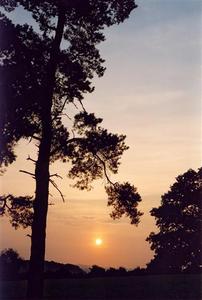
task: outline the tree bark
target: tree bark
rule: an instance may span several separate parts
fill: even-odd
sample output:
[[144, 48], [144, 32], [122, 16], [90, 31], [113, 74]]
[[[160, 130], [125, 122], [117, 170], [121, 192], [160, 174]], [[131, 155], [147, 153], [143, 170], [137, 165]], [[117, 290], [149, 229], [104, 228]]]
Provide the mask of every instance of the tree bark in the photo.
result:
[[41, 114], [42, 130], [42, 135], [39, 147], [39, 151], [35, 169], [36, 187], [34, 205], [34, 213], [32, 226], [31, 249], [29, 273], [27, 291], [27, 299], [40, 299], [43, 295], [43, 276], [44, 270], [45, 250], [46, 228], [46, 224], [48, 208], [49, 184], [49, 172], [50, 156], [52, 136], [52, 117], [51, 113], [53, 96], [55, 83], [55, 76], [59, 51], [65, 24], [65, 12], [60, 8], [58, 17], [58, 21], [55, 38], [53, 42], [47, 72], [47, 80], [46, 91], [43, 96], [42, 110]]

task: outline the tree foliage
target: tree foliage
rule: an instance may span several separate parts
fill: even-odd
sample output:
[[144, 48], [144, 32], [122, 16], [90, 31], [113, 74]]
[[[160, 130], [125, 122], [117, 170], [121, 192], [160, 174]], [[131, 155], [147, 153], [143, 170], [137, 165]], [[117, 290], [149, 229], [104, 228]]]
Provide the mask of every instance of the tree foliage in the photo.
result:
[[111, 217], [114, 219], [120, 218], [121, 216], [125, 214], [126, 216], [130, 217], [131, 221], [131, 224], [136, 224], [136, 226], [139, 222], [139, 219], [142, 214], [137, 208], [138, 204], [141, 200], [140, 196], [137, 192], [135, 187], [130, 185], [128, 182], [122, 184], [116, 183], [114, 185], [110, 185], [106, 187], [106, 189], [108, 196], [108, 205], [113, 207], [114, 209], [111, 214]]
[[104, 277], [105, 275], [105, 268], [95, 265], [93, 265], [90, 269], [89, 276], [92, 277]]
[[200, 270], [202, 253], [202, 242], [201, 238], [202, 230], [201, 192], [202, 176], [202, 169], [195, 171], [191, 169], [182, 175], [178, 176], [168, 192], [162, 196], [161, 204], [159, 208], [153, 208], [151, 211], [151, 215], [155, 217], [157, 226], [160, 232], [156, 233], [152, 232], [147, 239], [151, 245], [151, 249], [155, 251], [154, 259], [148, 264], [148, 270], [155, 272], [175, 272], [196, 272]]
[[[83, 99], [83, 94], [94, 90], [91, 84], [94, 75], [102, 76], [105, 69], [103, 65], [104, 61], [100, 56], [97, 44], [105, 39], [102, 31], [104, 27], [119, 23], [129, 16], [130, 11], [136, 6], [133, 0], [119, 1], [62, 1], [5, 1], [1, 0], [0, 5], [7, 11], [11, 11], [20, 5], [26, 10], [31, 12], [40, 29], [40, 34], [30, 25], [15, 25], [5, 14], [1, 13], [0, 18], [0, 36], [1, 40], [0, 51], [1, 66], [0, 71], [2, 104], [1, 113], [1, 165], [7, 165], [15, 160], [14, 146], [22, 137], [26, 138], [35, 135], [42, 136], [42, 117], [43, 107], [46, 103], [47, 84], [53, 88], [52, 116], [53, 134], [52, 146], [54, 149], [54, 142], [60, 143], [65, 142], [69, 134], [62, 124], [61, 115], [66, 104]], [[60, 13], [63, 17], [64, 25], [62, 34], [64, 41], [64, 48], [57, 51], [57, 55], [52, 51], [57, 41], [54, 36], [57, 29], [56, 20]], [[55, 66], [54, 82], [50, 82], [50, 63]]]
[[3, 279], [17, 279], [19, 276], [19, 271], [22, 264], [23, 260], [19, 255], [17, 251], [16, 251], [11, 248], [7, 249], [5, 249], [1, 251], [0, 256], [0, 278]]
[[20, 226], [24, 228], [31, 226], [33, 218], [33, 197], [28, 196], [14, 197], [13, 195], [9, 194], [10, 195], [6, 195], [0, 196], [0, 215], [5, 215], [9, 217], [10, 222], [12, 226], [16, 229]]
[[[2, 62], [0, 67], [1, 89], [1, 139], [0, 158], [1, 166], [7, 166], [16, 159], [15, 147], [21, 138], [34, 138], [39, 145], [43, 134], [43, 107], [46, 103], [46, 96], [52, 45], [55, 41], [53, 34], [56, 30], [56, 19], [61, 9], [65, 15], [63, 38], [65, 46], [58, 51], [57, 58], [54, 58], [56, 67], [55, 79], [53, 84], [52, 123], [52, 132], [50, 161], [53, 162], [59, 159], [64, 162], [69, 161], [72, 165], [69, 175], [72, 179], [78, 179], [74, 186], [81, 189], [90, 189], [92, 181], [107, 175], [107, 170], [113, 173], [117, 173], [122, 153], [129, 148], [125, 144], [125, 136], [110, 133], [99, 125], [103, 121], [91, 113], [87, 113], [83, 106], [80, 113], [75, 114], [73, 128], [66, 128], [63, 122], [67, 105], [76, 101], [81, 104], [85, 93], [94, 91], [91, 82], [95, 74], [102, 76], [105, 69], [103, 65], [104, 61], [100, 56], [97, 44], [105, 39], [102, 30], [107, 26], [122, 22], [136, 6], [134, 1], [68, 1], [68, 5], [65, 1], [1, 1], [0, 3], [8, 13], [20, 5], [32, 13], [32, 17], [37, 23], [40, 29], [39, 34], [32, 25], [15, 25], [5, 14], [1, 13], [0, 20], [0, 36], [1, 40], [0, 51], [0, 58]], [[140, 199], [134, 187], [126, 188], [125, 197], [128, 191], [128, 201], [115, 205], [116, 200], [120, 202], [117, 195], [124, 186], [117, 183], [112, 188], [111, 184], [106, 189], [110, 198], [109, 205], [113, 205], [115, 209], [119, 207], [117, 214], [112, 215], [120, 216], [120, 206], [124, 209], [125, 204], [130, 203], [127, 215], [130, 216], [130, 212], [136, 212], [132, 208]], [[134, 215], [131, 221], [135, 223]], [[112, 202], [112, 195], [116, 196]], [[75, 134], [72, 138], [72, 129]], [[134, 197], [130, 196], [133, 190]]]

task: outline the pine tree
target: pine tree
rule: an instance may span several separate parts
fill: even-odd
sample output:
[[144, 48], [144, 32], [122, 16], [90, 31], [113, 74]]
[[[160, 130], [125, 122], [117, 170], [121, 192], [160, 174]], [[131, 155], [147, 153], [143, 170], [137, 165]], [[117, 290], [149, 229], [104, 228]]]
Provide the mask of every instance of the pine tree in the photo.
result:
[[[134, 186], [127, 183], [114, 183], [109, 179], [108, 172], [117, 173], [122, 154], [128, 148], [125, 144], [125, 136], [110, 133], [101, 126], [102, 119], [98, 118], [92, 113], [88, 113], [85, 109], [82, 102], [85, 94], [93, 92], [92, 80], [95, 75], [103, 76], [105, 69], [103, 65], [104, 61], [101, 57], [97, 45], [105, 39], [103, 32], [104, 28], [124, 21], [136, 6], [135, 1], [129, 0], [1, 0], [0, 5], [4, 10], [0, 16], [0, 32], [1, 38], [0, 52], [1, 104], [1, 138], [0, 161], [3, 169], [16, 160], [15, 147], [22, 138], [30, 138], [36, 141], [38, 148], [38, 156], [35, 162], [35, 173], [30, 175], [35, 178], [36, 184], [35, 198], [25, 197], [17, 198], [11, 195], [2, 195], [1, 200], [1, 213], [4, 214], [8, 210], [13, 213], [11, 220], [15, 226], [22, 222], [23, 209], [19, 211], [20, 204], [24, 203], [27, 213], [30, 209], [30, 202], [33, 206], [33, 216], [27, 218], [27, 224], [32, 224], [30, 268], [28, 284], [28, 298], [41, 298], [43, 291], [43, 270], [45, 250], [46, 220], [48, 209], [49, 185], [50, 183], [60, 192], [49, 171], [50, 164], [57, 160], [71, 163], [70, 178], [77, 179], [75, 186], [81, 189], [88, 189], [93, 180], [104, 177], [107, 179], [106, 190], [109, 196], [108, 204], [113, 207], [112, 218], [119, 218], [124, 214], [130, 217], [133, 224], [138, 224], [141, 213], [137, 210], [137, 204], [141, 199]], [[9, 13], [19, 8], [31, 13], [32, 22], [22, 25], [13, 23]], [[63, 122], [63, 117], [72, 103], [82, 108], [74, 117], [73, 128], [74, 136], [71, 136], [71, 128], [66, 128]], [[19, 213], [15, 214], [16, 206]]]

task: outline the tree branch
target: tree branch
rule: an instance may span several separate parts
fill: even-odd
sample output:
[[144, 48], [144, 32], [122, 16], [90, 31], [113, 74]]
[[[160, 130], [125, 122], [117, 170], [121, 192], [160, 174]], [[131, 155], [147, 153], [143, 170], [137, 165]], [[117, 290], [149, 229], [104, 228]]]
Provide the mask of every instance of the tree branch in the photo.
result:
[[[62, 115], [62, 113], [68, 100], [68, 98], [67, 96], [61, 108], [56, 114], [52, 120], [53, 121], [58, 118], [59, 115]], [[67, 114], [63, 114], [66, 115], [71, 121], [71, 119]]]
[[33, 134], [30, 138], [29, 143], [31, 143], [32, 139], [34, 139], [40, 141], [42, 140], [38, 137], [34, 135]]
[[77, 110], [79, 110], [77, 106], [74, 102], [75, 101], [70, 102], [74, 105]]
[[84, 112], [87, 112], [82, 102], [83, 101], [79, 99], [78, 101], [80, 102], [80, 106], [81, 105]]
[[[68, 140], [67, 141], [66, 143], [68, 144], [72, 142], [79, 142], [83, 140], [83, 138], [76, 138], [74, 137]], [[60, 148], [60, 146], [58, 147], [55, 149], [54, 148], [50, 155], [53, 156], [56, 152], [57, 154], [57, 152]]]
[[74, 137], [74, 138], [68, 140], [67, 143], [68, 144], [72, 142], [80, 142], [84, 139], [82, 138], [78, 138]]
[[114, 184], [110, 179], [107, 173], [106, 165], [104, 161], [98, 156], [100, 155], [95, 154], [95, 157], [102, 163], [104, 171], [104, 174], [107, 180], [110, 184], [114, 185]]
[[73, 129], [71, 130], [72, 132], [73, 138], [75, 138], [75, 134]]
[[64, 203], [65, 201], [64, 196], [60, 190], [55, 182], [51, 179], [49, 179], [49, 180], [54, 187], [59, 193], [63, 201]]
[[27, 160], [29, 160], [35, 163], [36, 163], [36, 160], [32, 159], [28, 154], [28, 156]]
[[54, 177], [54, 176], [59, 178], [62, 179], [63, 179], [61, 176], [56, 173], [49, 176], [50, 177]]
[[1, 196], [0, 202], [3, 202], [3, 204], [4, 205], [0, 206], [0, 215], [3, 215], [5, 211], [6, 206], [10, 211], [10, 209], [7, 204], [7, 199], [11, 196], [9, 195], [5, 196], [3, 199]]
[[62, 113], [64, 108], [65, 108], [65, 106], [68, 100], [68, 98], [67, 96], [64, 102], [60, 111], [60, 113]]
[[10, 208], [6, 202], [5, 200], [5, 206], [11, 213], [12, 211], [11, 206]]
[[41, 141], [41, 138], [38, 137], [34, 135], [32, 135], [32, 138], [36, 140]]
[[35, 174], [32, 173], [24, 170], [20, 170], [18, 171], [29, 175], [33, 177], [34, 178], [35, 178]]
[[68, 114], [64, 113], [60, 115], [65, 116], [70, 120], [71, 121], [72, 121], [71, 117], [68, 116]]

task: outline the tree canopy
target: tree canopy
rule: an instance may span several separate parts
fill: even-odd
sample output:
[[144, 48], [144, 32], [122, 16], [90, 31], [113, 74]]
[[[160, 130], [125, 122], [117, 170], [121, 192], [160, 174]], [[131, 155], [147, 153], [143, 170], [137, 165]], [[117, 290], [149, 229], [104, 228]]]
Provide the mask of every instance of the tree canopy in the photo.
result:
[[[76, 101], [81, 101], [86, 93], [94, 90], [91, 84], [94, 75], [103, 76], [105, 68], [103, 65], [104, 61], [100, 55], [97, 45], [105, 39], [103, 32], [104, 27], [119, 23], [129, 16], [132, 9], [136, 6], [133, 0], [121, 1], [91, 1], [87, 0], [81, 1], [20, 1], [0, 1], [0, 5], [9, 13], [19, 5], [31, 13], [39, 28], [37, 32], [32, 24], [16, 25], [8, 18], [8, 14], [0, 14], [0, 31], [1, 43], [0, 48], [1, 66], [0, 70], [1, 84], [1, 134], [1, 165], [7, 165], [15, 160], [14, 147], [21, 137], [42, 136], [42, 113], [46, 113], [43, 106], [47, 106], [47, 84], [53, 91], [52, 104], [53, 141], [52, 146], [55, 156], [65, 155], [62, 150], [61, 143], [66, 141], [69, 135], [69, 131], [62, 126], [61, 116], [66, 104]], [[59, 15], [63, 26], [56, 21]], [[63, 43], [62, 49], [60, 46], [62, 39]], [[51, 70], [55, 71], [52, 77]]]
[[17, 279], [19, 274], [20, 267], [22, 264], [23, 260], [20, 256], [17, 251], [16, 251], [11, 248], [7, 249], [5, 249], [0, 252], [0, 278], [9, 280], [10, 279]]
[[201, 236], [202, 232], [201, 190], [202, 178], [202, 169], [200, 168], [197, 172], [191, 169], [176, 178], [176, 182], [170, 187], [169, 191], [162, 196], [161, 200], [161, 204], [159, 208], [153, 208], [151, 211], [151, 215], [155, 217], [157, 226], [160, 232], [156, 233], [152, 232], [147, 239], [151, 245], [151, 248], [155, 253], [154, 259], [148, 264], [148, 270], [152, 272], [172, 273], [187, 272], [198, 272], [201, 266], [202, 244]]
[[[117, 173], [122, 153], [129, 148], [125, 144], [125, 136], [110, 133], [100, 126], [102, 119], [86, 111], [82, 103], [85, 93], [93, 91], [92, 80], [95, 74], [102, 76], [105, 70], [104, 64], [96, 45], [105, 39], [103, 32], [104, 27], [122, 22], [136, 6], [134, 1], [61, 1], [21, 1], [0, 1], [1, 6], [8, 12], [14, 10], [17, 6], [21, 6], [32, 13], [32, 17], [37, 23], [39, 27], [38, 31], [31, 25], [26, 24], [22, 25], [12, 23], [6, 14], [1, 13], [0, 18], [0, 56], [2, 63], [0, 67], [1, 89], [1, 110], [0, 161], [2, 168], [6, 167], [16, 159], [15, 147], [21, 138], [32, 138], [39, 146], [43, 135], [43, 123], [47, 115], [46, 109], [47, 105], [47, 85], [52, 87], [53, 93], [51, 109], [51, 142], [50, 159], [51, 163], [59, 159], [64, 162], [68, 161], [73, 165], [68, 175], [73, 179], [78, 179], [74, 186], [81, 189], [89, 189], [93, 180], [107, 176], [107, 170], [113, 173]], [[131, 199], [130, 212], [126, 213], [134, 224], [139, 220], [136, 208], [132, 214], [133, 204], [141, 200], [135, 189], [127, 183], [122, 184], [110, 185], [105, 188], [110, 198], [108, 204], [118, 209], [117, 213], [113, 212], [112, 217], [119, 217], [123, 214], [124, 202], [115, 205], [119, 200], [118, 192], [125, 187], [129, 194], [128, 199]], [[67, 128], [64, 124], [64, 115], [67, 111], [67, 105], [77, 102], [81, 111], [74, 116], [73, 127]], [[56, 44], [57, 18], [60, 13], [64, 19], [63, 30], [60, 38], [64, 40], [62, 47], [58, 45], [57, 54], [53, 51], [53, 45]], [[50, 79], [50, 63], [55, 66], [55, 73], [51, 84]], [[115, 200], [111, 200], [113, 194]], [[135, 197], [131, 196], [135, 193]]]

